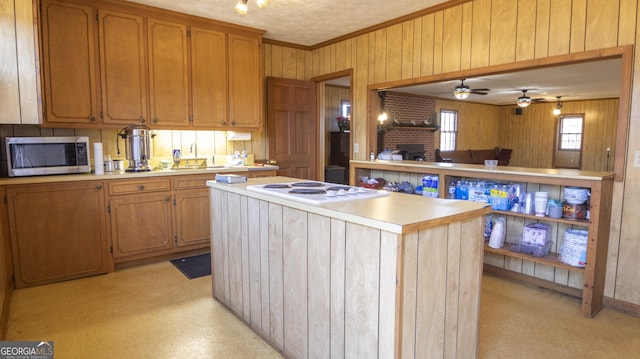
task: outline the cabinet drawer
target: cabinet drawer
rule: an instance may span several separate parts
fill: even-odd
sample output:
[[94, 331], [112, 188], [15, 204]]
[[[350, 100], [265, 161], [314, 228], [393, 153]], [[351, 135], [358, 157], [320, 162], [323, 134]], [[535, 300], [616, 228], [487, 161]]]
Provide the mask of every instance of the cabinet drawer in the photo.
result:
[[174, 188], [177, 190], [185, 189], [204, 188], [206, 187], [206, 181], [211, 180], [215, 180], [215, 175], [190, 175], [188, 176], [175, 176], [173, 180], [174, 182]]
[[137, 193], [145, 193], [163, 191], [167, 191], [171, 189], [170, 183], [170, 179], [164, 178], [165, 179], [160, 179], [132, 181], [115, 181], [109, 183], [109, 195], [119, 195]]

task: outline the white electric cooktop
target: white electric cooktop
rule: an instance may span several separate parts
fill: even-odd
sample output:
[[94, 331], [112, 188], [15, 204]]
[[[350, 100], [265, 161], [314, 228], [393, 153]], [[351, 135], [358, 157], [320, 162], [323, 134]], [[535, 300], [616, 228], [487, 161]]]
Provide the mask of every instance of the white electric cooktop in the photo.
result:
[[389, 196], [389, 192], [385, 190], [380, 190], [330, 183], [314, 181], [301, 181], [299, 182], [292, 182], [258, 185], [247, 185], [246, 189], [257, 192], [295, 201], [316, 205], [338, 202]]

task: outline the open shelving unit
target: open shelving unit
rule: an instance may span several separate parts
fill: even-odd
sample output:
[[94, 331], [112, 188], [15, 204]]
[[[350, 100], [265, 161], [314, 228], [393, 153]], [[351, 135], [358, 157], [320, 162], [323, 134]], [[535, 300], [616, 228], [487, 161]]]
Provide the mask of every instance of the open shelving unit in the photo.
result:
[[[515, 212], [494, 210], [493, 213], [507, 217], [507, 232], [516, 233], [527, 223], [542, 221], [551, 224], [555, 229], [553, 236], [558, 249], [560, 248], [557, 242], [564, 229], [576, 227], [588, 230], [587, 263], [584, 268], [571, 266], [560, 261], [556, 251], [544, 257], [537, 257], [526, 254], [513, 252], [506, 248], [495, 249], [485, 245], [485, 271], [499, 274], [582, 298], [581, 314], [586, 317], [592, 317], [602, 308], [604, 297], [604, 287], [610, 225], [614, 174], [607, 172], [588, 172], [572, 170], [518, 168], [505, 166], [489, 169], [481, 165], [449, 164], [430, 162], [415, 163], [414, 161], [351, 161], [351, 175], [350, 182], [353, 186], [361, 176], [378, 177], [393, 181], [407, 181], [415, 185], [421, 183], [422, 175], [438, 175], [440, 185], [439, 198], [446, 198], [448, 183], [460, 179], [488, 180], [504, 183], [520, 183], [527, 186], [527, 191], [544, 190], [554, 194], [554, 198], [561, 197], [562, 189], [567, 186], [590, 188], [590, 216], [588, 220], [542, 217]], [[559, 283], [555, 277], [567, 278], [566, 282], [571, 282], [570, 277], [582, 283]]]

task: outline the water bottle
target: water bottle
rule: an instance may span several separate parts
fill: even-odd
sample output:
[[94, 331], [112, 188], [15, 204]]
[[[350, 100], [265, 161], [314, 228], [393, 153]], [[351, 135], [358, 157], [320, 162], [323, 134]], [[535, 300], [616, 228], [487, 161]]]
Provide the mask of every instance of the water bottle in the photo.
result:
[[449, 186], [448, 189], [448, 198], [451, 199], [455, 199], [456, 197], [456, 186], [454, 182], [455, 181], [451, 181]]

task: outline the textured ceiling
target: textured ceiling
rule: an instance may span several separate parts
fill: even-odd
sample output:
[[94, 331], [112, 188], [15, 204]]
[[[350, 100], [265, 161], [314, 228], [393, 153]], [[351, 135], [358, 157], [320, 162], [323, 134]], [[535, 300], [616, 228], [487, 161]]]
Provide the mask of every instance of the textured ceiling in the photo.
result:
[[273, 0], [267, 8], [259, 9], [253, 0], [248, 1], [249, 10], [246, 16], [238, 16], [233, 9], [238, 0], [128, 0], [130, 1], [180, 12], [265, 30], [264, 38], [301, 45], [311, 46], [375, 25], [446, 2], [446, 0], [282, 0]]

